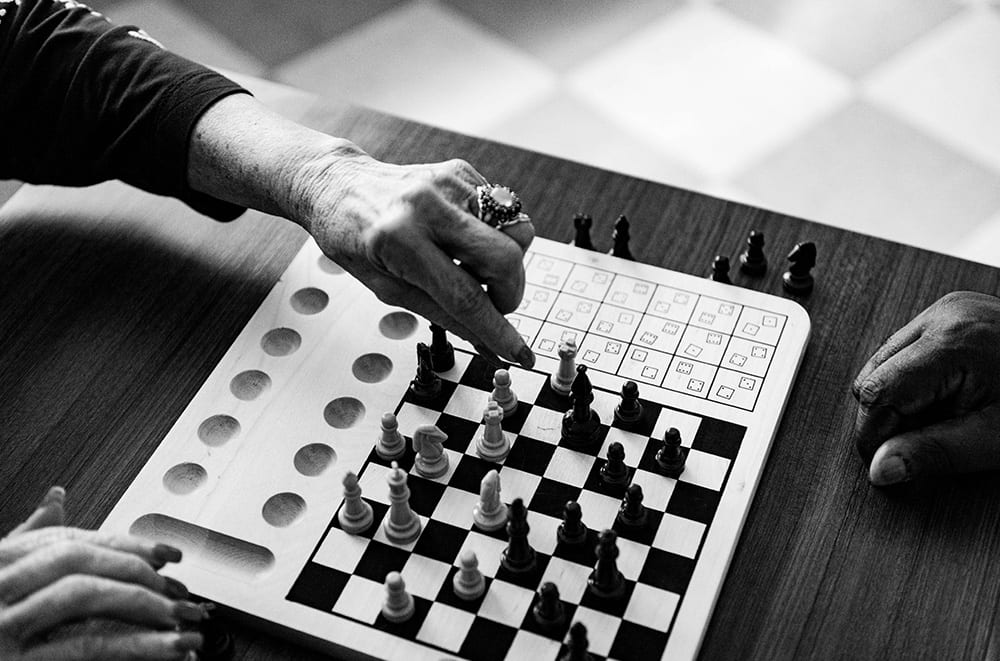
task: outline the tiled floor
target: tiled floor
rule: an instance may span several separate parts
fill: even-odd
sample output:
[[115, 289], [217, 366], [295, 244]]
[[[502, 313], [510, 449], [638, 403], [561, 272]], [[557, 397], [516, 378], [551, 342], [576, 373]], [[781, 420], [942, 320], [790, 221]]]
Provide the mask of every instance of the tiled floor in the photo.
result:
[[[514, 0], [483, 2], [476, 0], [291, 0], [282, 4], [260, 0], [94, 0], [113, 19], [140, 24], [169, 47], [195, 59], [369, 105], [404, 116], [656, 180], [723, 195], [843, 227], [1000, 265], [1000, 7], [995, 0], [642, 0], [610, 3], [599, 0]], [[486, 94], [497, 89], [517, 90], [509, 95]]]

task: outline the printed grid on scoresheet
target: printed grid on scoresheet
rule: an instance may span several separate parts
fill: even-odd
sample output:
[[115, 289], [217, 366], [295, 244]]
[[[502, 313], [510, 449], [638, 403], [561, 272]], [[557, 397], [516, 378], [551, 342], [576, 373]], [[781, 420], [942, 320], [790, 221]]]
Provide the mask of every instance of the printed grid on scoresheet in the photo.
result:
[[560, 343], [571, 338], [578, 345], [577, 362], [594, 369], [750, 411], [754, 408], [786, 320], [785, 315], [717, 299], [664, 284], [636, 278], [530, 251], [526, 265], [526, 290], [521, 306], [509, 319], [536, 353], [557, 358]]
[[[569, 448], [560, 439], [562, 414], [570, 402], [550, 389], [547, 375], [514, 367], [510, 370], [519, 408], [501, 422], [513, 445], [502, 466], [476, 457], [474, 439], [483, 431], [482, 416], [492, 384], [493, 371], [480, 357], [456, 350], [456, 367], [442, 375], [442, 393], [433, 401], [417, 402], [408, 392], [397, 409], [400, 430], [407, 438], [407, 452], [398, 463], [409, 473], [410, 505], [424, 523], [420, 538], [405, 547], [388, 543], [380, 525], [388, 510], [387, 463], [372, 450], [359, 476], [364, 498], [374, 508], [375, 524], [363, 535], [347, 535], [334, 520], [288, 595], [290, 600], [358, 621], [447, 653], [474, 659], [556, 659], [571, 621], [587, 624], [591, 652], [596, 659], [653, 659], [662, 653], [746, 429], [728, 422], [695, 416], [642, 400], [644, 417], [626, 430], [612, 423], [617, 394], [595, 388], [594, 410], [602, 417], [600, 438], [589, 451]], [[491, 469], [500, 470], [502, 499], [508, 503], [520, 496], [528, 506], [529, 541], [538, 554], [536, 570], [514, 575], [499, 565], [507, 532], [483, 533], [471, 525], [482, 477]], [[608, 489], [598, 475], [610, 442], [622, 442], [632, 483], [642, 484], [650, 525], [637, 532], [615, 523], [624, 488]], [[619, 532], [619, 567], [627, 581], [626, 597], [610, 602], [586, 593], [586, 581], [594, 565], [597, 531], [612, 527]], [[417, 425], [435, 424], [447, 433], [448, 473], [434, 480], [416, 475], [410, 438]], [[402, 625], [388, 622], [380, 614], [386, 573], [400, 570], [417, 605], [414, 617]], [[459, 555], [466, 547], [475, 550], [488, 587], [483, 597], [468, 603], [453, 596], [452, 583]], [[536, 589], [546, 580], [557, 584], [566, 612], [565, 625], [553, 631], [542, 631], [531, 617]], [[689, 453], [684, 473], [677, 480], [656, 473], [653, 457], [667, 428], [678, 427]], [[558, 544], [557, 533], [565, 502], [579, 501], [590, 536], [586, 543], [573, 548]]]

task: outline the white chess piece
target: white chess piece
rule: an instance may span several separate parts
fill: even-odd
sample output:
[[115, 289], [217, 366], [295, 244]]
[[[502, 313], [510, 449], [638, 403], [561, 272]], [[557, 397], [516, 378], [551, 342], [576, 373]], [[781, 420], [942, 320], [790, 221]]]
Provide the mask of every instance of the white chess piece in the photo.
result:
[[373, 510], [370, 504], [363, 500], [361, 496], [362, 491], [359, 485], [357, 475], [349, 471], [343, 479], [344, 493], [344, 502], [338, 513], [338, 521], [342, 529], [351, 534], [358, 534], [368, 529], [373, 524]]
[[391, 622], [398, 623], [406, 621], [414, 614], [415, 606], [412, 596], [406, 591], [404, 580], [399, 572], [393, 571], [386, 576], [385, 584], [386, 594], [381, 611], [383, 616]]
[[476, 439], [476, 451], [479, 457], [485, 460], [493, 462], [500, 462], [510, 453], [511, 444], [501, 425], [504, 414], [502, 409], [496, 401], [490, 400], [484, 415], [484, 426], [482, 435]]
[[473, 510], [473, 519], [476, 526], [485, 531], [493, 531], [501, 528], [507, 523], [507, 508], [500, 499], [500, 479], [497, 470], [491, 470], [482, 478], [480, 488], [480, 498]]
[[503, 411], [504, 415], [511, 415], [516, 411], [518, 403], [517, 397], [511, 388], [511, 378], [509, 372], [505, 369], [496, 369], [493, 379], [494, 388], [491, 394], [491, 399], [499, 404]]
[[398, 430], [398, 422], [396, 416], [391, 412], [386, 412], [382, 415], [381, 422], [381, 430], [375, 448], [377, 454], [382, 458], [386, 460], [398, 459], [405, 451], [405, 440]]
[[577, 352], [577, 347], [575, 341], [571, 339], [567, 339], [561, 343], [558, 353], [560, 358], [559, 366], [556, 372], [550, 376], [550, 386], [557, 393], [569, 396], [571, 392], [572, 384], [576, 375], [575, 359]]
[[464, 600], [471, 601], [482, 595], [485, 591], [485, 580], [481, 572], [478, 568], [478, 560], [473, 549], [466, 549], [459, 555], [459, 571], [453, 576], [453, 590], [456, 596]]
[[436, 478], [445, 474], [449, 466], [449, 459], [443, 448], [443, 444], [447, 439], [447, 435], [434, 425], [422, 425], [413, 432], [413, 447], [416, 453], [415, 462], [415, 467], [419, 475], [429, 478]]
[[392, 462], [392, 468], [387, 477], [389, 488], [390, 507], [388, 515], [383, 521], [383, 530], [389, 541], [397, 544], [404, 545], [414, 541], [420, 534], [422, 527], [421, 519], [411, 510], [409, 504], [410, 491], [407, 485], [407, 474], [400, 468], [396, 462]]

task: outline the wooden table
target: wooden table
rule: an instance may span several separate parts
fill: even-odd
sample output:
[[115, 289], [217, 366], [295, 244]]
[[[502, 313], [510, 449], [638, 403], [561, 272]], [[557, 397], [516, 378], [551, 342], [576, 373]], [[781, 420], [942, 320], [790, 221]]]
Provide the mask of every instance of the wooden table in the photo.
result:
[[[751, 228], [765, 232], [771, 265], [765, 277], [748, 285], [778, 295], [785, 254], [797, 241], [812, 240], [820, 247], [815, 291], [804, 303], [812, 317], [814, 334], [702, 648], [702, 658], [998, 658], [1000, 647], [1000, 484], [995, 473], [943, 479], [893, 492], [873, 489], [848, 437], [856, 410], [849, 383], [881, 340], [945, 292], [960, 289], [1000, 292], [1000, 271], [945, 256], [345, 106], [312, 103], [305, 96], [268, 94], [266, 99], [315, 127], [353, 139], [379, 158], [395, 162], [422, 162], [464, 156], [489, 178], [517, 188], [543, 236], [564, 241], [572, 239], [572, 214], [582, 210], [594, 216], [597, 245], [608, 248], [611, 223], [622, 212], [633, 221], [632, 251], [639, 260], [700, 276], [716, 253], [737, 257]], [[178, 203], [162, 201], [114, 183], [83, 190], [25, 189], [0, 210], [0, 342], [0, 528], [7, 530], [28, 514], [50, 483], [69, 487], [71, 524], [96, 528], [163, 437], [281, 273], [305, 236], [290, 224], [254, 212], [227, 226], [196, 216]], [[237, 659], [311, 659], [320, 657], [257, 632], [239, 629]]]

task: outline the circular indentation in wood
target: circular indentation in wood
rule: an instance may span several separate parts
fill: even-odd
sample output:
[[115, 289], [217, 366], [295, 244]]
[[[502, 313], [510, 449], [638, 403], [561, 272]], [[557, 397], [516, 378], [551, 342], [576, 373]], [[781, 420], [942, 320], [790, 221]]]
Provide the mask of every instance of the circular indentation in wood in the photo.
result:
[[417, 329], [418, 325], [418, 321], [416, 317], [408, 312], [398, 311], [384, 315], [379, 322], [379, 329], [382, 335], [390, 339], [399, 340], [409, 338]]
[[194, 463], [183, 463], [175, 465], [164, 474], [163, 481], [164, 486], [171, 492], [178, 495], [182, 495], [189, 494], [203, 484], [207, 477], [207, 472], [201, 465]]
[[393, 364], [390, 358], [380, 353], [369, 353], [356, 358], [352, 365], [352, 372], [356, 379], [365, 383], [377, 383], [386, 379], [390, 374], [393, 368]]
[[344, 269], [330, 259], [326, 255], [321, 255], [318, 259], [318, 265], [323, 272], [335, 275], [339, 275], [344, 273]]
[[323, 310], [327, 305], [329, 301], [329, 296], [323, 291], [317, 288], [311, 287], [306, 287], [295, 292], [292, 296], [290, 300], [292, 308], [297, 312], [307, 315], [315, 314]]
[[351, 397], [339, 397], [329, 402], [324, 409], [324, 417], [327, 423], [331, 426], [338, 429], [346, 429], [352, 427], [363, 419], [366, 411], [364, 404], [358, 399]]
[[240, 433], [241, 427], [239, 422], [234, 417], [224, 414], [220, 414], [209, 417], [200, 424], [197, 432], [200, 440], [207, 445], [211, 447], [217, 447], [224, 444]]
[[270, 387], [271, 383], [270, 377], [264, 372], [257, 370], [247, 370], [236, 375], [232, 380], [230, 384], [230, 390], [237, 398], [246, 401], [254, 400]]
[[333, 448], [323, 443], [313, 443], [301, 447], [294, 456], [294, 465], [297, 471], [303, 475], [313, 477], [321, 474], [336, 463], [337, 455]]
[[306, 504], [302, 497], [292, 492], [283, 492], [271, 496], [265, 503], [262, 509], [262, 515], [266, 522], [275, 527], [286, 527], [292, 524], [305, 512]]
[[268, 355], [279, 357], [289, 355], [295, 352], [301, 345], [302, 340], [300, 334], [292, 329], [283, 327], [270, 330], [265, 334], [261, 340], [261, 346]]

